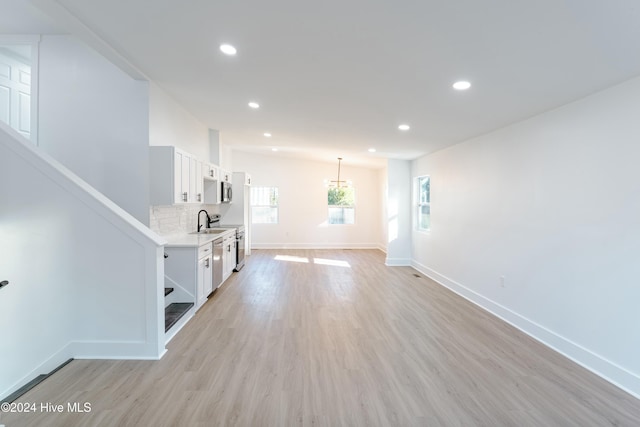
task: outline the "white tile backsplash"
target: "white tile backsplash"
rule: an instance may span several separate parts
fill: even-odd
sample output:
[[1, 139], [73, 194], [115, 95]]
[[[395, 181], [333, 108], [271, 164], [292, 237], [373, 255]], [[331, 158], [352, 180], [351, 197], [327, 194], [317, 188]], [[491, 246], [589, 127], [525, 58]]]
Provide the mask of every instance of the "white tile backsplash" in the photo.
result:
[[[205, 209], [210, 215], [219, 213], [219, 205], [170, 205], [168, 206], [150, 206], [150, 228], [155, 232], [161, 235], [168, 235], [193, 232], [197, 230], [197, 217], [198, 213], [201, 209]], [[205, 218], [203, 214], [202, 218], [203, 222]]]

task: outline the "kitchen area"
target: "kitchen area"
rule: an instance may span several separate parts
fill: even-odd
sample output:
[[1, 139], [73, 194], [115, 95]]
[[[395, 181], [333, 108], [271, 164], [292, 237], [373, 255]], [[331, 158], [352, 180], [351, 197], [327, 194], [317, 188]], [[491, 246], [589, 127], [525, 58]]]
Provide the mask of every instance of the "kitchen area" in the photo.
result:
[[250, 216], [249, 201], [251, 176], [244, 172], [231, 172], [174, 146], [151, 146], [150, 151], [150, 228], [166, 239], [164, 254], [165, 337], [167, 343], [179, 331], [214, 294], [234, 272], [240, 272], [244, 264], [245, 256], [250, 254]]

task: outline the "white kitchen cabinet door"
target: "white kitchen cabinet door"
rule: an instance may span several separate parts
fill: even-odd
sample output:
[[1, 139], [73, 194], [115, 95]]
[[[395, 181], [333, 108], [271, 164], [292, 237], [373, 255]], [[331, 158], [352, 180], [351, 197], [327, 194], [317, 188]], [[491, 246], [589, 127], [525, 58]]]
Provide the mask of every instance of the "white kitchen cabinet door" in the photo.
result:
[[[195, 182], [194, 187], [194, 203], [203, 203], [203, 163], [196, 159], [192, 160], [192, 170], [191, 179]], [[194, 164], [196, 168], [193, 168]]]
[[212, 290], [212, 256], [210, 253], [207, 257], [201, 258], [198, 262], [197, 287], [196, 288], [196, 308], [201, 307], [206, 301], [208, 296]]
[[203, 163], [194, 156], [172, 146], [150, 146], [150, 205], [164, 205], [193, 203], [200, 204], [204, 203], [203, 168]]
[[214, 165], [208, 163], [204, 163], [203, 166], [203, 176], [205, 179], [212, 180], [218, 180], [218, 168]]
[[203, 297], [205, 301], [209, 295], [213, 292], [213, 254], [209, 254], [205, 259], [205, 267], [203, 285]]
[[185, 153], [181, 153], [182, 157], [181, 180], [181, 184], [183, 195], [183, 202], [191, 202], [193, 198], [193, 193], [190, 180], [191, 170], [191, 163], [192, 157]]
[[196, 286], [196, 307], [199, 307], [206, 302], [208, 296], [213, 290], [213, 255], [212, 251], [213, 247], [212, 243], [198, 247], [197, 283]]
[[236, 265], [236, 240], [235, 235], [225, 237], [224, 242], [223, 265], [223, 282], [231, 275]]
[[174, 167], [173, 171], [174, 189], [174, 203], [184, 203], [182, 184], [182, 172], [183, 156], [181, 152], [176, 151], [174, 155]]

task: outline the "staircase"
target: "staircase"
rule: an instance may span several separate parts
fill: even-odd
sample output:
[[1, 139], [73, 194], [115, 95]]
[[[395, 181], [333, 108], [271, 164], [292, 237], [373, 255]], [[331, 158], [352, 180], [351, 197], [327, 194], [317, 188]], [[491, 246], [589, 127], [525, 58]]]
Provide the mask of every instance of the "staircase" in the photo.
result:
[[[194, 303], [192, 302], [175, 302], [176, 298], [179, 301], [180, 295], [174, 298], [174, 287], [170, 285], [168, 287], [165, 283], [164, 291], [165, 301], [165, 343], [169, 341], [194, 314]], [[165, 253], [164, 258], [168, 258], [168, 254]]]
[[[165, 332], [167, 332], [195, 305], [192, 303], [169, 303], [165, 308]], [[165, 298], [174, 291], [174, 288], [170, 287], [165, 287], [164, 290]]]

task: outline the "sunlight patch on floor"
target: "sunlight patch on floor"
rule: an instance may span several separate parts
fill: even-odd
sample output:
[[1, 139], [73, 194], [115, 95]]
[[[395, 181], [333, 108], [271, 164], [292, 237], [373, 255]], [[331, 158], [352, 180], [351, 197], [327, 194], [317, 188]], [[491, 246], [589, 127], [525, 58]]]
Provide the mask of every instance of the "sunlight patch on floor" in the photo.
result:
[[301, 257], [285, 255], [276, 255], [274, 259], [278, 261], [285, 261], [294, 262], [305, 263], [309, 263], [309, 259], [305, 257]]
[[314, 258], [312, 263], [323, 265], [336, 266], [340, 267], [344, 267], [351, 268], [350, 264], [346, 261], [340, 260], [327, 259], [319, 258]]
[[[341, 267], [351, 268], [350, 264], [346, 261], [342, 260], [330, 259], [318, 258], [314, 258], [310, 261], [315, 264], [322, 265]], [[278, 261], [282, 261], [302, 263], [310, 263], [309, 258], [305, 257], [292, 256], [288, 255], [275, 255], [274, 260]]]

